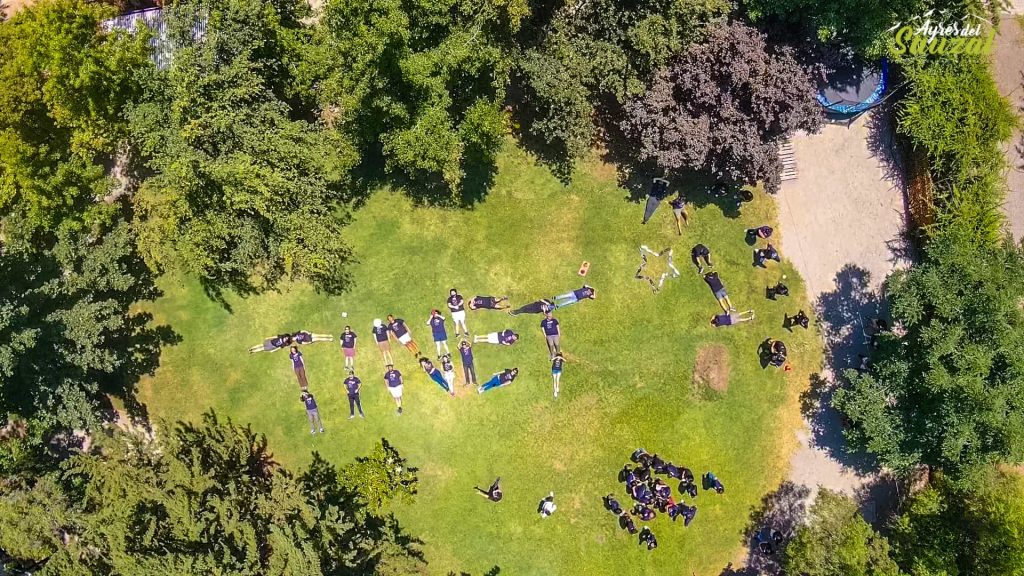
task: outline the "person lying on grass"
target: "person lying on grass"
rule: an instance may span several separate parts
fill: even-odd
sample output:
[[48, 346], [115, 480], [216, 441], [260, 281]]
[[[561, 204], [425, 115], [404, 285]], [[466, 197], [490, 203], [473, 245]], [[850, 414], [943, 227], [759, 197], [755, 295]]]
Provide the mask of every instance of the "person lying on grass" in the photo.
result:
[[489, 390], [510, 385], [518, 375], [518, 368], [510, 368], [498, 373], [494, 373], [490, 379], [477, 389], [479, 394]]
[[716, 299], [724, 311], [729, 312], [735, 312], [736, 310], [732, 304], [723, 283], [719, 277], [718, 272], [709, 272], [702, 277], [712, 291]]
[[469, 308], [472, 310], [485, 309], [498, 310], [510, 308], [507, 296], [501, 296], [497, 297], [493, 296], [475, 296], [469, 303]]
[[288, 334], [281, 334], [276, 336], [265, 338], [262, 344], [251, 347], [247, 350], [250, 354], [260, 352], [271, 352], [290, 346], [292, 343], [292, 335]]
[[511, 310], [507, 313], [511, 316], [515, 316], [521, 314], [539, 314], [547, 312], [554, 309], [555, 305], [552, 300], [543, 298], [522, 306], [514, 310]]
[[300, 344], [307, 344], [316, 342], [333, 341], [333, 336], [326, 334], [315, 334], [304, 330], [293, 333], [292, 337], [295, 343]]
[[585, 299], [596, 299], [596, 289], [585, 284], [581, 288], [554, 297], [555, 308], [562, 308], [578, 302]]
[[711, 320], [711, 325], [717, 327], [730, 326], [736, 324], [753, 320], [755, 316], [753, 309], [746, 311], [737, 313], [733, 312], [713, 316]]
[[420, 357], [419, 362], [425, 373], [433, 380], [444, 390], [452, 396], [455, 395], [454, 390], [451, 388], [441, 372], [434, 366], [430, 360], [425, 357]]
[[409, 350], [415, 356], [419, 356], [420, 352], [417, 344], [413, 339], [409, 330], [404, 320], [399, 318], [397, 320], [392, 314], [387, 315], [388, 328], [395, 339]]
[[509, 328], [500, 332], [494, 332], [483, 335], [478, 335], [474, 336], [474, 343], [485, 343], [505, 345], [509, 346], [513, 344], [518, 340], [519, 336]]

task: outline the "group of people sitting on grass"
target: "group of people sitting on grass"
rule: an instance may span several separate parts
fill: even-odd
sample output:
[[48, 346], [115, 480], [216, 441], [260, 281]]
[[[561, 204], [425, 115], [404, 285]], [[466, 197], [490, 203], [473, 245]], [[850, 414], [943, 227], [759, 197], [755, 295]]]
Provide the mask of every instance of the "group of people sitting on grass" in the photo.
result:
[[[697, 506], [688, 506], [680, 497], [678, 503], [673, 496], [672, 489], [666, 480], [656, 475], [663, 475], [673, 482], [678, 481], [679, 494], [696, 499], [698, 491], [693, 474], [688, 468], [674, 464], [639, 448], [630, 457], [632, 464], [626, 464], [620, 472], [618, 480], [625, 485], [626, 492], [634, 503], [629, 509], [624, 508], [612, 493], [603, 498], [604, 507], [617, 516], [620, 527], [630, 534], [638, 534], [634, 517], [643, 522], [649, 522], [655, 519], [659, 512], [667, 515], [672, 521], [682, 517], [684, 526], [689, 526], [697, 512]], [[702, 475], [702, 485], [705, 490], [714, 490], [720, 494], [724, 492], [724, 486], [712, 472]], [[657, 547], [657, 538], [645, 525], [639, 536], [640, 543], [646, 545], [649, 550]]]

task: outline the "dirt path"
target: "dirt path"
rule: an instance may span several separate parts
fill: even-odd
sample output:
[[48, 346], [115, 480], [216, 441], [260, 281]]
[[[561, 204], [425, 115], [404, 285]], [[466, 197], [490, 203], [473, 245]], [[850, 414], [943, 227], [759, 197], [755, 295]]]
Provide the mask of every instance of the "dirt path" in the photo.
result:
[[[999, 92], [1010, 101], [1023, 125], [1024, 123], [1024, 55], [1024, 24], [1017, 17], [1007, 15], [1001, 19], [993, 57], [993, 71]], [[1007, 187], [1007, 196], [1004, 206], [1010, 231], [1017, 242], [1024, 238], [1024, 134], [1019, 124], [1008, 142], [1003, 145], [1008, 165], [1006, 177]], [[1020, 0], [1019, 4], [1024, 4], [1024, 0]]]

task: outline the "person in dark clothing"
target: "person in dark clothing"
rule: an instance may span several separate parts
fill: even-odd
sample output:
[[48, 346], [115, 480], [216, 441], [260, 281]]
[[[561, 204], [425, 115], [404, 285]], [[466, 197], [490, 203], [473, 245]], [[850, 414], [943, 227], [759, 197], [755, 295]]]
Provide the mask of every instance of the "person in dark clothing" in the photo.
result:
[[781, 263], [781, 259], [779, 254], [772, 244], [769, 243], [766, 248], [754, 250], [753, 254], [754, 260], [754, 266], [765, 267], [765, 260], [774, 260]]
[[596, 299], [596, 289], [585, 284], [581, 288], [561, 295], [555, 296], [554, 300], [556, 308], [562, 308], [586, 299]]
[[710, 258], [710, 251], [704, 244], [696, 244], [691, 251], [691, 259], [693, 263], [698, 269], [698, 273], [704, 273], [704, 267], [699, 263], [699, 259], [703, 260], [706, 266], [711, 267], [712, 265]]
[[460, 333], [460, 328], [467, 337], [469, 333], [465, 320], [466, 318], [465, 307], [465, 303], [463, 298], [454, 287], [449, 292], [450, 296], [447, 300], [447, 304], [455, 329], [455, 337], [459, 339]]
[[657, 516], [656, 512], [652, 509], [646, 506], [639, 504], [634, 506], [632, 513], [643, 521], [647, 522], [652, 520]]
[[731, 326], [740, 323], [754, 320], [755, 314], [753, 310], [749, 310], [742, 312], [731, 312], [713, 316], [711, 320], [711, 325], [715, 327]]
[[661, 478], [657, 478], [655, 482], [654, 490], [656, 495], [660, 498], [667, 499], [671, 497], [671, 489]]
[[404, 384], [403, 378], [401, 374], [394, 366], [389, 364], [386, 368], [384, 375], [385, 384], [397, 407], [397, 414], [400, 415], [403, 413], [402, 399]]
[[779, 282], [774, 286], [766, 287], [766, 298], [771, 300], [775, 300], [777, 296], [789, 296], [789, 290], [787, 286], [781, 282]]
[[310, 433], [315, 434], [318, 427], [320, 433], [324, 433], [324, 427], [318, 411], [318, 407], [313, 395], [307, 391], [303, 391], [299, 398], [304, 404], [307, 414], [307, 418], [311, 427]]
[[723, 283], [716, 272], [711, 272], [703, 276], [705, 283], [709, 286], [721, 307], [727, 312], [735, 312], [736, 310], [732, 304]]
[[767, 364], [776, 367], [782, 367], [785, 365], [788, 353], [786, 345], [782, 341], [769, 338], [762, 343], [762, 353], [764, 356], [762, 361], [767, 361]]
[[503, 497], [503, 493], [500, 486], [500, 477], [498, 477], [490, 486], [487, 490], [483, 490], [478, 487], [474, 487], [480, 494], [486, 497], [493, 502], [499, 502]]
[[469, 303], [470, 310], [485, 309], [499, 310], [509, 308], [507, 296], [501, 296], [497, 297], [491, 296], [475, 296]]
[[632, 497], [639, 502], [645, 504], [649, 504], [654, 501], [654, 496], [647, 484], [643, 482], [635, 484], [632, 491]]
[[308, 389], [308, 383], [305, 370], [303, 356], [296, 346], [291, 346], [291, 350], [289, 356], [293, 366], [293, 370], [299, 383], [300, 389], [304, 391]]
[[707, 472], [702, 477], [702, 484], [705, 490], [713, 489], [716, 493], [720, 494], [724, 493], [725, 489], [721, 481], [711, 472]]
[[349, 370], [354, 370], [354, 362], [356, 351], [356, 346], [357, 338], [356, 333], [352, 331], [350, 326], [345, 326], [343, 331], [339, 337], [340, 344], [345, 360], [345, 368]]
[[432, 332], [432, 337], [436, 347], [437, 357], [441, 356], [443, 347], [445, 353], [451, 353], [447, 343], [447, 334], [445, 324], [445, 317], [441, 315], [439, 310], [433, 309], [426, 325], [430, 327]]
[[694, 518], [697, 511], [697, 506], [688, 506], [684, 503], [680, 502], [679, 504], [676, 504], [673, 511], [668, 514], [673, 521], [680, 516], [684, 519], [684, 527], [688, 527]]
[[646, 545], [648, 550], [656, 549], [658, 545], [657, 540], [655, 536], [651, 530], [646, 526], [641, 530], [638, 538], [640, 543]]
[[507, 313], [511, 316], [514, 316], [522, 314], [542, 314], [554, 309], [555, 305], [551, 300], [543, 298], [522, 306], [514, 310], [511, 310]]
[[766, 555], [773, 555], [775, 551], [768, 529], [764, 528], [756, 533], [755, 538], [757, 542], [759, 551]]
[[688, 226], [688, 217], [685, 208], [685, 199], [682, 193], [680, 192], [677, 197], [670, 201], [670, 206], [672, 208], [678, 235], [682, 236], [682, 226], [684, 225]]
[[603, 498], [603, 503], [606, 509], [610, 511], [616, 515], [621, 515], [623, 511], [620, 503], [616, 500], [612, 494], [609, 494]]
[[803, 310], [799, 310], [797, 314], [791, 317], [787, 316], [784, 316], [784, 328], [789, 329], [793, 326], [799, 326], [805, 329], [809, 329], [809, 318]]
[[450, 354], [445, 354], [440, 357], [442, 375], [448, 384], [450, 389], [454, 394], [454, 384], [456, 376], [453, 362]]
[[462, 362], [464, 371], [465, 382], [464, 386], [478, 385], [475, 371], [474, 360], [471, 344], [467, 340], [463, 339], [460, 343], [458, 347]]
[[409, 330], [404, 320], [389, 314], [387, 317], [388, 323], [388, 328], [397, 341], [403, 345], [415, 356], [419, 356], [420, 352], [417, 344], [413, 339]]
[[474, 336], [474, 343], [485, 343], [505, 345], [512, 345], [518, 340], [519, 336], [509, 328], [500, 332], [494, 332], [483, 335], [478, 335]]
[[282, 334], [264, 339], [263, 343], [249, 348], [249, 354], [260, 352], [272, 352], [291, 345], [293, 340], [291, 334]]
[[353, 419], [355, 415], [355, 409], [358, 408], [360, 418], [365, 418], [361, 405], [360, 395], [361, 385], [361, 380], [351, 371], [348, 376], [344, 381], [344, 385], [346, 389], [348, 401], [350, 409], [350, 414], [349, 419]]
[[294, 343], [299, 344], [308, 344], [316, 342], [333, 341], [333, 336], [326, 334], [315, 334], [304, 330], [293, 333], [292, 336]]
[[554, 399], [558, 397], [560, 390], [560, 380], [564, 363], [564, 358], [559, 351], [552, 360], [552, 368], [551, 368], [553, 380], [553, 391]]
[[621, 483], [627, 483], [632, 474], [632, 470], [630, 466], [626, 463], [620, 471], [618, 475], [618, 481]]
[[636, 534], [637, 530], [634, 522], [632, 518], [628, 512], [624, 512], [620, 517], [619, 522], [620, 528], [624, 529], [631, 535]]
[[391, 350], [390, 341], [390, 330], [384, 325], [380, 319], [374, 319], [372, 330], [376, 342], [382, 356], [385, 366], [392, 365], [394, 361]]
[[560, 330], [559, 321], [553, 317], [550, 311], [546, 311], [544, 319], [539, 323], [545, 338], [549, 354], [549, 358], [553, 360], [556, 354], [560, 354]]
[[498, 373], [493, 374], [491, 378], [481, 386], [477, 388], [479, 394], [492, 389], [509, 385], [514, 381], [518, 374], [518, 368], [511, 368]]
[[419, 362], [425, 373], [443, 389], [452, 396], [455, 395], [454, 390], [449, 386], [442, 373], [434, 366], [430, 360], [425, 357], [420, 357]]
[[755, 228], [747, 229], [746, 231], [746, 235], [748, 239], [766, 239], [772, 236], [773, 232], [772, 227], [766, 225]]
[[658, 474], [662, 474], [666, 473], [666, 462], [656, 454], [651, 457], [650, 466], [653, 472]]
[[632, 462], [637, 463], [645, 467], [650, 465], [651, 460], [651, 456], [646, 450], [642, 448], [637, 448], [633, 453], [630, 458]]
[[682, 479], [682, 473], [681, 469], [670, 462], [665, 463], [665, 469], [664, 473], [670, 477], [676, 479]]

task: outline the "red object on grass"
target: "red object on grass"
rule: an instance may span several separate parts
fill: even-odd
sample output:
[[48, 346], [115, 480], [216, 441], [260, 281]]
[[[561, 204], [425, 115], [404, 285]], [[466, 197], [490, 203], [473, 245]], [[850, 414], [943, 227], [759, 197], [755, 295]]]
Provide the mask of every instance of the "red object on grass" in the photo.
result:
[[583, 261], [578, 272], [580, 276], [586, 276], [589, 270], [590, 264], [588, 261]]

